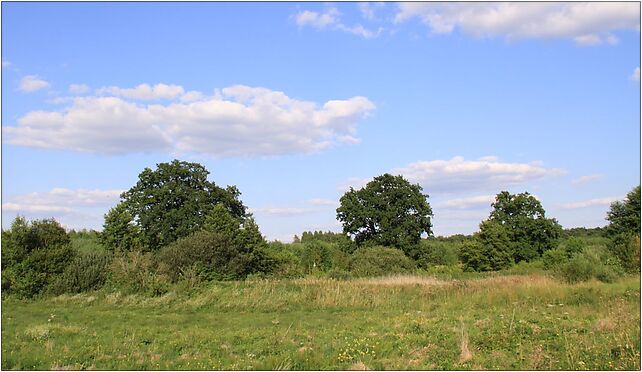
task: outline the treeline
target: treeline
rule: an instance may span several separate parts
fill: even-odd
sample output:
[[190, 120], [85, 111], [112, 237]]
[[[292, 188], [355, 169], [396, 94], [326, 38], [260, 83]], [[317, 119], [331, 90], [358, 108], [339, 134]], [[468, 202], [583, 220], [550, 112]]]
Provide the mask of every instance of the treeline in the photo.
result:
[[633, 188], [624, 201], [613, 203], [607, 217], [610, 223], [606, 228], [578, 228], [563, 230], [555, 219], [547, 218], [540, 202], [528, 193], [514, 195], [500, 191], [492, 205], [493, 209], [476, 234], [434, 238], [432, 231], [432, 211], [421, 186], [411, 184], [400, 176], [384, 175], [375, 178], [360, 190], [351, 189], [342, 196], [336, 217], [343, 223], [343, 233], [315, 231], [304, 232], [291, 243], [267, 242], [252, 216], [240, 199], [241, 192], [234, 186], [222, 188], [207, 179], [209, 173], [201, 164], [176, 161], [141, 171], [137, 184], [121, 195], [121, 201], [106, 214], [102, 232], [88, 231], [66, 231], [53, 219], [28, 221], [21, 217], [16, 218], [10, 229], [2, 231], [2, 293], [25, 297], [47, 294], [75, 293], [103, 288], [130, 293], [162, 294], [173, 288], [191, 289], [205, 282], [257, 278], [293, 278], [313, 275], [341, 279], [402, 273], [423, 273], [455, 276], [473, 272], [506, 270], [514, 272], [545, 270], [570, 282], [594, 278], [608, 282], [627, 272], [640, 272], [640, 187]]

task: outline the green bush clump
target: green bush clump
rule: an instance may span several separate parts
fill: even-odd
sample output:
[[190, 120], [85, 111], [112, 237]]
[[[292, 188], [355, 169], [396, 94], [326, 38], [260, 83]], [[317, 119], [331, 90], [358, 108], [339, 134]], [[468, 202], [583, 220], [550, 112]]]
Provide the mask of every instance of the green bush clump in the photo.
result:
[[307, 273], [318, 272], [326, 272], [331, 269], [336, 269], [343, 270], [347, 269], [348, 261], [348, 256], [337, 245], [320, 241], [313, 240], [302, 244], [300, 251], [301, 263], [305, 272]]
[[614, 236], [609, 244], [609, 249], [619, 260], [623, 268], [630, 273], [640, 273], [640, 236], [638, 235], [627, 233], [622, 233]]
[[109, 268], [111, 261], [111, 255], [103, 251], [85, 252], [78, 254], [72, 262], [68, 265], [63, 273], [53, 283], [51, 290], [52, 294], [75, 293], [98, 289], [103, 286], [107, 279]]
[[116, 256], [113, 260], [110, 266], [111, 277], [110, 278], [110, 284], [116, 289], [121, 290], [126, 293], [144, 293], [156, 296], [166, 293], [169, 289], [169, 277], [158, 272], [158, 266], [152, 253], [144, 253], [138, 250], [123, 253]]
[[464, 270], [469, 271], [494, 271], [504, 269], [510, 267], [513, 263], [512, 245], [510, 241], [506, 228], [500, 223], [489, 220], [485, 220], [480, 225], [480, 231], [475, 234], [475, 239], [463, 243], [459, 250], [459, 257], [464, 266]]
[[413, 271], [416, 267], [414, 262], [398, 249], [379, 246], [374, 247], [362, 248], [356, 250], [353, 254], [349, 262], [349, 268], [351, 273], [356, 277], [375, 276], [409, 272]]
[[301, 262], [300, 253], [297, 248], [301, 245], [297, 243], [293, 244], [285, 244], [278, 241], [274, 241], [267, 244], [264, 251], [266, 255], [273, 263], [273, 267], [271, 271], [271, 276], [278, 278], [294, 278], [301, 277], [305, 274]]
[[545, 252], [542, 257], [543, 267], [547, 270], [555, 270], [566, 264], [570, 260], [570, 256], [568, 255], [567, 251], [561, 248], [557, 248], [555, 249], [549, 250]]
[[52, 219], [36, 220], [29, 222], [19, 216], [14, 220], [10, 229], [2, 232], [2, 285], [3, 293], [11, 293], [23, 297], [32, 297], [44, 292], [66, 268], [69, 263], [74, 259], [76, 252], [70, 245], [69, 236], [58, 222]]
[[426, 240], [422, 240], [412, 252], [411, 257], [416, 260], [418, 267], [425, 268], [438, 265], [445, 266], [458, 265], [458, 260], [459, 248], [462, 243], [456, 243], [430, 239]]
[[585, 281], [593, 278], [605, 282], [612, 282], [619, 277], [623, 275], [624, 271], [620, 265], [618, 259], [602, 246], [591, 246], [585, 248], [582, 252], [574, 256], [564, 264], [560, 265], [556, 270], [559, 275], [565, 280], [570, 283]]

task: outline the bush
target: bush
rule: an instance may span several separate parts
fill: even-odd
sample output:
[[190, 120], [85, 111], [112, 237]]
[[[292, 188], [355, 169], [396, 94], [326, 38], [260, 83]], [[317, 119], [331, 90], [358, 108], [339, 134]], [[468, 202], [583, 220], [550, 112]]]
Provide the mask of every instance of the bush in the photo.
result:
[[581, 253], [576, 255], [566, 263], [558, 267], [557, 272], [568, 282], [573, 283], [587, 280], [594, 278], [604, 282], [611, 282], [621, 276], [624, 272], [619, 263], [618, 259], [605, 249], [599, 246], [593, 246], [585, 248]]
[[281, 278], [295, 278], [303, 276], [304, 272], [301, 262], [300, 254], [295, 247], [302, 245], [298, 244], [285, 244], [278, 241], [268, 243], [265, 249], [265, 253], [269, 259], [273, 262], [273, 267], [271, 273], [274, 277]]
[[426, 268], [437, 265], [445, 266], [456, 265], [458, 264], [458, 253], [461, 243], [457, 243], [428, 239], [430, 240], [422, 240], [415, 250], [412, 254], [411, 257], [417, 261], [418, 268]]
[[466, 271], [494, 271], [507, 268], [513, 264], [511, 244], [505, 227], [497, 222], [487, 220], [480, 223], [480, 231], [475, 234], [475, 240], [464, 242], [459, 251], [459, 257]]
[[310, 273], [314, 271], [326, 272], [331, 269], [343, 270], [347, 269], [348, 257], [337, 245], [320, 241], [313, 240], [303, 244], [301, 248], [301, 263], [305, 272]]
[[570, 259], [569, 255], [568, 255], [567, 251], [561, 248], [557, 248], [544, 252], [542, 259], [544, 269], [549, 270], [555, 270], [566, 264]]
[[640, 236], [624, 233], [615, 235], [609, 245], [609, 249], [619, 260], [623, 268], [630, 273], [640, 273]]
[[78, 255], [66, 268], [62, 275], [58, 277], [52, 285], [51, 292], [55, 294], [70, 293], [76, 293], [98, 289], [105, 283], [109, 270], [109, 266], [111, 262], [111, 256], [105, 252], [86, 252]]
[[399, 249], [378, 246], [367, 248], [361, 248], [355, 251], [352, 256], [349, 263], [350, 272], [355, 276], [359, 277], [368, 276], [378, 276], [390, 274], [409, 272], [415, 269], [415, 263]]
[[263, 249], [254, 247], [250, 244], [242, 244], [241, 239], [234, 239], [226, 234], [207, 231], [200, 231], [180, 239], [161, 250], [158, 255], [161, 272], [165, 274], [173, 281], [178, 281], [186, 270], [195, 270], [203, 280], [230, 280], [241, 279], [252, 273], [265, 273], [270, 271], [274, 263]]
[[157, 272], [157, 266], [151, 253], [144, 253], [140, 251], [131, 251], [116, 256], [113, 260], [110, 266], [111, 275], [110, 282], [113, 286], [127, 293], [144, 293], [156, 296], [161, 295], [167, 292], [169, 288], [169, 278]]
[[46, 290], [74, 258], [76, 253], [70, 246], [70, 240], [68, 235], [58, 222], [52, 219], [38, 220], [27, 222], [23, 217], [17, 217], [12, 224], [11, 229], [2, 232], [2, 287], [6, 293], [14, 293], [22, 297], [32, 297], [41, 293]]

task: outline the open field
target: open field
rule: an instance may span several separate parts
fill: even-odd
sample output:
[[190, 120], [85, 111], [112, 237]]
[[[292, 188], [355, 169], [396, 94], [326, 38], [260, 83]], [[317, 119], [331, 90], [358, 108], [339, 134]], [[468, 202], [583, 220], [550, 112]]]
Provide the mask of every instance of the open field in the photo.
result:
[[407, 276], [341, 281], [325, 279], [273, 280], [215, 283], [194, 290], [172, 291], [160, 297], [125, 295], [104, 291], [27, 301], [10, 298], [2, 302], [2, 369], [403, 369], [640, 369], [640, 277], [626, 277], [610, 284], [593, 281], [573, 285], [563, 284], [540, 274], [522, 276], [500, 276], [463, 280], [442, 280], [426, 277]]

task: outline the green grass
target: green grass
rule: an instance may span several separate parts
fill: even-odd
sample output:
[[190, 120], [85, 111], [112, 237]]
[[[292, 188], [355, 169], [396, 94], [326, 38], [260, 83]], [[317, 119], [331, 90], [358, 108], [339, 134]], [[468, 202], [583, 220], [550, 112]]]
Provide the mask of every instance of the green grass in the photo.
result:
[[263, 280], [240, 282], [213, 283], [191, 291], [180, 286], [160, 297], [111, 293], [106, 291], [25, 301], [12, 298], [2, 300], [2, 369], [11, 369], [332, 369], [557, 369], [640, 370], [640, 277], [626, 277], [614, 283], [589, 282], [573, 285], [561, 283], [540, 274], [495, 276], [457, 280], [444, 280], [423, 276], [415, 276], [337, 281], [327, 279]]

